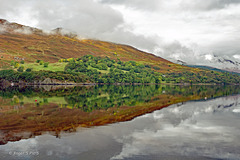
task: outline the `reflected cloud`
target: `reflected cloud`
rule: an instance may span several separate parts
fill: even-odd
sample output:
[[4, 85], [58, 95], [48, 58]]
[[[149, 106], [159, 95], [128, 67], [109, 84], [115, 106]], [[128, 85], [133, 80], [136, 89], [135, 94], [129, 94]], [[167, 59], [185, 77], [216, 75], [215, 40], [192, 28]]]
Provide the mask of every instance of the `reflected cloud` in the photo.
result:
[[[170, 107], [160, 110], [146, 116], [137, 118], [135, 123], [141, 123], [147, 119], [153, 119], [153, 124], [151, 124], [152, 128], [145, 130], [135, 131], [124, 137], [122, 152], [110, 159], [126, 159], [141, 155], [160, 155], [169, 156], [173, 155], [203, 157], [220, 158], [237, 159], [240, 155], [236, 150], [239, 147], [240, 141], [239, 142], [240, 134], [239, 114], [235, 114], [240, 106], [238, 102], [239, 95], [238, 97], [233, 97], [229, 99], [221, 98], [213, 100], [198, 102], [190, 102], [181, 106], [173, 105]], [[234, 101], [234, 105], [232, 105]]]

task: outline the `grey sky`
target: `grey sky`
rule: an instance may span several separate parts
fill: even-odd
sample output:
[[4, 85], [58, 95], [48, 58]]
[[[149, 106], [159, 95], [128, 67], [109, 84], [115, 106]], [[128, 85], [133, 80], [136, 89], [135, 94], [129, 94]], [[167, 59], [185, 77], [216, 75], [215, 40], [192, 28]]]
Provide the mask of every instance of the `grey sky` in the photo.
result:
[[49, 30], [59, 27], [78, 33], [79, 37], [97, 39], [132, 45], [136, 47], [153, 53], [170, 60], [179, 59], [191, 63], [199, 64], [209, 59], [209, 55], [216, 55], [231, 59], [240, 62], [240, 48], [238, 44], [240, 43], [240, 1], [236, 0], [210, 0], [206, 1], [198, 0], [173, 0], [169, 1], [161, 0], [85, 0], [43, 0], [39, 1], [35, 0], [0, 0], [0, 17], [8, 20], [26, 25], [37, 27], [42, 29]]

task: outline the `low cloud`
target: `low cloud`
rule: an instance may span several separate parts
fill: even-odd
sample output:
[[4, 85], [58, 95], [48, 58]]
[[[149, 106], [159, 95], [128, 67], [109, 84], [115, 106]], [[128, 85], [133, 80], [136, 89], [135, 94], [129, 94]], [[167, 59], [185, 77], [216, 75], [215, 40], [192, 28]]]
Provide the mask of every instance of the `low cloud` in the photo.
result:
[[235, 54], [237, 55], [233, 55], [234, 58], [238, 60], [240, 60], [240, 54]]
[[15, 29], [14, 32], [25, 34], [32, 34], [33, 33], [31, 29], [28, 27], [21, 27], [23, 28]]
[[37, 29], [30, 27], [26, 26], [22, 26], [18, 24], [14, 23], [11, 23], [6, 20], [1, 20], [0, 27], [0, 33], [11, 32], [19, 33], [24, 34], [31, 34], [35, 31], [37, 30]]
[[169, 60], [173, 62], [175, 62], [178, 60], [185, 62], [186, 62], [189, 64], [196, 64], [201, 59], [202, 59], [207, 52], [203, 51], [202, 52], [197, 44], [193, 44], [189, 46], [184, 45], [182, 44], [178, 41], [174, 41], [172, 42], [162, 42], [159, 46], [155, 48], [154, 53], [155, 54]]
[[113, 31], [117, 27], [123, 23], [123, 19], [121, 14], [107, 6], [102, 5], [97, 3], [90, 0], [81, 0], [83, 1], [70, 0], [70, 1], [59, 3], [52, 1], [48, 2], [44, 1], [39, 2], [34, 6], [34, 10], [37, 10], [37, 19], [40, 27], [50, 29], [54, 27], [61, 27], [66, 29], [75, 31], [79, 34], [85, 37], [94, 37], [100, 33], [104, 33]]
[[122, 5], [136, 9], [147, 10], [152, 10], [150, 11], [157, 9], [158, 9], [159, 4], [161, 0], [160, 1], [158, 0], [151, 0], [151, 2], [144, 0], [97, 0], [100, 2], [106, 4]]
[[209, 11], [218, 9], [222, 9], [228, 7], [230, 5], [239, 4], [240, 2], [239, 0], [210, 0], [206, 1], [198, 0], [191, 1], [193, 0], [183, 0], [185, 1], [181, 1], [180, 4], [183, 9], [198, 11]]
[[118, 26], [123, 24], [123, 18], [120, 13], [105, 5], [100, 4], [91, 0], [83, 0], [79, 1], [75, 0], [63, 1], [52, 0], [48, 1], [47, 0], [39, 1], [34, 1], [24, 0], [20, 2], [16, 0], [7, 1], [3, 0], [0, 7], [0, 16], [12, 22], [15, 21], [22, 24], [27, 25], [26, 23], [33, 21], [34, 25], [32, 26], [47, 30], [51, 30], [60, 27], [70, 31], [75, 31], [80, 35], [87, 38], [97, 38], [97, 35], [114, 31]]
[[[61, 1], [53, 0], [49, 1], [45, 0], [41, 1], [32, 1], [26, 0], [22, 1], [22, 3], [16, 0], [8, 1], [4, 0], [3, 5], [0, 6], [0, 16], [12, 22], [14, 21], [26, 25], [30, 25], [26, 23], [31, 22], [32, 25], [46, 31], [46, 33], [52, 33], [50, 31], [56, 28], [64, 28], [60, 31], [65, 32], [71, 32], [78, 35], [79, 38], [84, 38], [97, 39], [119, 43], [128, 44], [146, 51], [152, 51], [157, 45], [154, 39], [154, 37], [141, 35], [137, 35], [131, 32], [132, 28], [125, 24], [123, 16], [120, 12], [113, 9], [107, 5], [91, 0], [86, 0], [76, 1], [78, 0]], [[26, 33], [26, 34], [30, 33], [26, 28], [16, 30], [16, 32]], [[10, 6], [13, 7], [9, 10]]]
[[0, 25], [0, 34], [4, 33], [6, 30], [5, 28]]

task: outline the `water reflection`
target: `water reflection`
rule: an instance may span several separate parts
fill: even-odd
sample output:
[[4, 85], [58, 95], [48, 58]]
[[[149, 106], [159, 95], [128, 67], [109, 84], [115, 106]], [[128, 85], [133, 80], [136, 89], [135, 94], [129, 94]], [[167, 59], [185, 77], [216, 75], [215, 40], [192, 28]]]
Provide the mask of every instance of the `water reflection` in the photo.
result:
[[73, 134], [62, 133], [59, 139], [47, 134], [26, 140], [22, 140], [17, 142], [12, 142], [0, 147], [0, 152], [6, 160], [14, 157], [9, 155], [9, 153], [25, 151], [23, 152], [35, 151], [40, 153], [36, 156], [26, 155], [20, 156], [14, 155], [19, 158], [50, 159], [96, 159], [101, 160], [112, 159], [110, 160], [119, 159], [178, 159], [239, 159], [240, 155], [240, 115], [239, 111], [240, 107], [240, 95], [225, 97], [204, 101], [193, 101], [185, 103], [181, 105], [176, 104], [155, 112], [138, 117], [131, 121], [118, 123], [105, 126], [90, 128], [80, 128]]
[[[169, 86], [147, 85], [131, 86], [106, 85], [102, 86], [95, 86], [61, 87], [59, 88], [55, 86], [50, 90], [43, 87], [23, 87], [19, 88], [15, 87], [9, 88], [1, 88], [0, 93], [0, 144], [4, 145], [10, 141], [16, 141], [33, 137], [40, 135], [45, 132], [50, 132], [58, 138], [61, 131], [71, 132], [75, 132], [77, 127], [86, 127], [103, 125], [118, 122], [130, 120], [136, 117], [162, 108], [175, 103], [179, 106], [183, 105], [183, 102], [190, 100], [209, 99], [216, 97], [227, 95], [236, 94], [240, 92], [239, 86]], [[230, 106], [224, 106], [227, 108], [231, 108], [232, 103]], [[239, 111], [238, 109], [234, 109], [235, 113]]]
[[[163, 94], [168, 95], [178, 96], [179, 95], [187, 97], [188, 96], [198, 96], [204, 98], [212, 98], [225, 95], [236, 94], [240, 92], [240, 86], [180, 86], [158, 85], [122, 85], [124, 86], [116, 85], [83, 86], [44, 86], [36, 86], [32, 87], [28, 86], [22, 87], [21, 88], [15, 87], [5, 88], [0, 90], [0, 96], [1, 102], [5, 100], [7, 105], [16, 106], [22, 106], [25, 104], [34, 104], [37, 106], [49, 104], [56, 104], [62, 108], [77, 108], [82, 110], [85, 112], [92, 112], [93, 110], [106, 109], [113, 107], [128, 106], [133, 106], [152, 101], [158, 100], [158, 97], [155, 97]], [[3, 103], [0, 107], [1, 107], [5, 104]]]
[[148, 127], [143, 127], [144, 129], [134, 131], [121, 139], [123, 146], [120, 153], [111, 159], [119, 159], [131, 157], [138, 155], [152, 155], [169, 156], [174, 155], [194, 157], [206, 157], [226, 159], [238, 159], [240, 156], [239, 148], [240, 150], [240, 114], [235, 112], [240, 108], [239, 96], [234, 97], [222, 98], [205, 102], [190, 102], [181, 106], [173, 105], [172, 106], [136, 119], [134, 123], [140, 123]]

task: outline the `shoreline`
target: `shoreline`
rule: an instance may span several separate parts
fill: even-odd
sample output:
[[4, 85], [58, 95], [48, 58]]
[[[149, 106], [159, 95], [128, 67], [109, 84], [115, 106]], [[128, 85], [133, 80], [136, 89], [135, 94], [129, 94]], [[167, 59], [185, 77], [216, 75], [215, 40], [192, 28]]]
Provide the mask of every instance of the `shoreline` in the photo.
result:
[[72, 82], [66, 83], [36, 83], [18, 82], [19, 83], [10, 82], [5, 80], [2, 82], [0, 82], [0, 86], [6, 86], [4, 87], [15, 86], [42, 86], [46, 85], [57, 86], [87, 86], [104, 85], [171, 85], [184, 86], [201, 85], [219, 85], [223, 86], [228, 85], [240, 85], [240, 83], [238, 84], [230, 84], [218, 83], [220, 84], [214, 83], [70, 83]]

